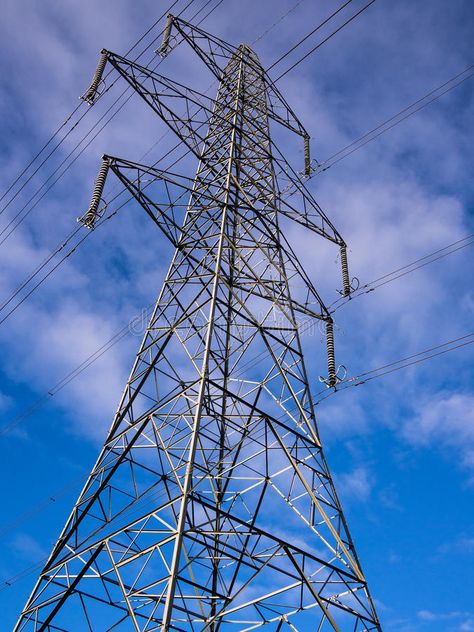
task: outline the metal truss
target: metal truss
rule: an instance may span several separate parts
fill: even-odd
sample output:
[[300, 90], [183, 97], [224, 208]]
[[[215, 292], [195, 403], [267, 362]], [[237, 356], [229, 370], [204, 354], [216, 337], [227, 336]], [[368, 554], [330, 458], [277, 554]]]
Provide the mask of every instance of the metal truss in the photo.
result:
[[[105, 155], [89, 210], [81, 220], [91, 230], [100, 216], [100, 203], [108, 172], [115, 174], [176, 249], [170, 267], [102, 451], [16, 625], [15, 631], [220, 631], [265, 629], [321, 632], [382, 630], [321, 448], [299, 334], [301, 323], [310, 319], [325, 322], [328, 334], [328, 386], [337, 383], [331, 316], [280, 228], [281, 217], [293, 220], [338, 245], [345, 258], [345, 242], [271, 139], [271, 120], [302, 136], [309, 152], [308, 135], [264, 71], [255, 53], [242, 44], [237, 49], [176, 18], [169, 18], [161, 53], [168, 53], [173, 33], [189, 42], [221, 82], [215, 101], [113, 53], [103, 52], [94, 81], [84, 98], [91, 103], [107, 61], [116, 69], [200, 160], [194, 179]], [[343, 293], [350, 293], [347, 260], [342, 257]], [[181, 117], [176, 114], [176, 100], [182, 100], [188, 114]], [[296, 298], [295, 286], [305, 287]]]

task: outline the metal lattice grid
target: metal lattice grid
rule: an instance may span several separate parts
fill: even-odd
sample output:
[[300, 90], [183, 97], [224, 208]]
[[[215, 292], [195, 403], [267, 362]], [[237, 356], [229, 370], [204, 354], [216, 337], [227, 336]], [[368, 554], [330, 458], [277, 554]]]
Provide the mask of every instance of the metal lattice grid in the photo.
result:
[[[299, 334], [301, 323], [309, 319], [326, 324], [328, 340], [328, 386], [337, 382], [331, 317], [280, 228], [279, 218], [289, 218], [340, 246], [344, 295], [350, 292], [345, 243], [271, 138], [270, 121], [278, 123], [304, 138], [306, 172], [309, 168], [309, 136], [262, 67], [255, 53], [243, 44], [236, 48], [181, 20], [170, 16], [161, 53], [168, 54], [172, 29], [192, 46], [220, 81], [215, 101], [109, 51], [103, 51], [94, 80], [84, 98], [92, 104], [105, 66], [108, 61], [173, 130], [200, 162], [194, 179], [105, 155], [89, 210], [81, 221], [92, 229], [101, 214], [100, 203], [108, 172], [115, 174], [176, 248], [172, 261], [104, 447], [17, 623], [16, 631], [152, 631], [239, 630], [350, 631], [381, 630], [320, 444]], [[296, 299], [292, 289], [296, 282], [305, 288], [304, 297]], [[185, 103], [187, 116], [176, 115], [176, 101]]]

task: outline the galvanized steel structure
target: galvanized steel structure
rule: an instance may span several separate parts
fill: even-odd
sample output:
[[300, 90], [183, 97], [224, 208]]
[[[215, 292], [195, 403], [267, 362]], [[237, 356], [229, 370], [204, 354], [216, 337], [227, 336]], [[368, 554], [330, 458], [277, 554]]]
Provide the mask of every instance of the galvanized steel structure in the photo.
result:
[[[90, 207], [81, 221], [91, 230], [101, 216], [100, 202], [108, 174], [113, 171], [175, 247], [173, 259], [104, 447], [16, 626], [16, 631], [208, 631], [247, 630], [350, 631], [381, 630], [321, 447], [299, 335], [302, 323], [322, 321], [328, 342], [328, 387], [337, 382], [331, 316], [280, 228], [281, 221], [293, 220], [341, 248], [344, 295], [350, 294], [345, 242], [303, 184], [310, 169], [309, 136], [262, 67], [255, 53], [245, 45], [234, 47], [177, 18], [169, 17], [161, 54], [168, 54], [171, 41], [186, 40], [220, 81], [215, 100], [111, 52], [103, 50], [95, 78], [84, 98], [93, 104], [105, 65], [110, 63], [170, 127], [199, 161], [195, 179], [105, 155]], [[275, 123], [303, 138], [305, 173], [297, 174], [273, 141], [270, 129]], [[176, 114], [178, 101], [185, 105], [186, 117]]]

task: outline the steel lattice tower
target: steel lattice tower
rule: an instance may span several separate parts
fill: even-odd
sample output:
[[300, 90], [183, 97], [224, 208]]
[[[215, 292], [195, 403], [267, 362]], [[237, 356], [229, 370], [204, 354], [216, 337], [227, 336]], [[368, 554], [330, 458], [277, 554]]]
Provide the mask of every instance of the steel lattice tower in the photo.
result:
[[[345, 243], [271, 139], [270, 124], [278, 123], [304, 138], [307, 173], [309, 169], [309, 137], [248, 46], [236, 48], [170, 15], [161, 52], [167, 54], [171, 37], [188, 41], [220, 81], [215, 101], [109, 51], [103, 51], [92, 85], [83, 98], [93, 103], [107, 61], [122, 75], [175, 132], [200, 161], [194, 180], [105, 155], [91, 204], [82, 221], [91, 229], [101, 220], [100, 201], [108, 171], [114, 172], [176, 248], [173, 258], [105, 445], [17, 623], [16, 631], [187, 631], [250, 630], [265, 626], [271, 631], [381, 630], [321, 447], [299, 335], [302, 322], [325, 322], [328, 339], [328, 387], [336, 383], [331, 317], [280, 229], [281, 218], [291, 219], [340, 246], [343, 272], [343, 293], [350, 293]], [[187, 117], [177, 117], [174, 105], [179, 98], [187, 107]], [[289, 289], [295, 280], [306, 289], [298, 299]]]

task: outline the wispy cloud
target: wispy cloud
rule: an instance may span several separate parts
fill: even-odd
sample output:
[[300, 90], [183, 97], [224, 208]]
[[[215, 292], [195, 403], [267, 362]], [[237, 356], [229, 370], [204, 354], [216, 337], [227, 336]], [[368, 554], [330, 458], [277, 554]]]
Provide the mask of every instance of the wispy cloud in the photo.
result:
[[441, 392], [422, 397], [415, 408], [414, 415], [405, 421], [402, 432], [405, 439], [413, 445], [418, 446], [444, 447], [454, 451], [460, 458], [460, 462], [471, 471], [474, 467], [474, 395], [470, 393]]
[[[349, 244], [351, 272], [364, 283], [472, 231], [473, 180], [471, 170], [473, 97], [468, 84], [313, 180], [308, 185]], [[369, 12], [284, 80], [281, 87], [313, 135], [313, 154], [321, 160], [471, 62], [472, 9], [464, 2], [380, 2]], [[1, 393], [21, 410], [29, 396], [42, 393], [103, 343], [137, 311], [157, 296], [170, 252], [135, 207], [122, 212], [72, 257], [0, 330], [5, 386]], [[466, 350], [388, 378], [332, 397], [317, 409], [324, 440], [334, 452], [343, 452], [342, 440], [357, 438], [383, 461], [380, 473], [359, 459], [336, 464], [338, 489], [346, 502], [372, 503], [393, 513], [393, 503], [403, 509], [405, 498], [397, 492], [402, 481], [408, 487], [417, 484], [390, 455], [402, 446], [410, 455], [441, 449], [452, 471], [462, 464], [464, 477], [452, 491], [469, 512], [471, 497], [463, 496], [462, 481], [474, 470], [472, 355]], [[73, 106], [89, 82], [102, 46], [122, 53], [166, 5], [144, 0], [138, 8], [125, 0], [106, 0], [99, 5], [92, 0], [65, 3], [6, 0], [2, 5], [1, 55], [2, 186], [9, 182]], [[352, 375], [472, 329], [473, 297], [468, 261], [472, 254], [466, 250], [350, 303], [336, 313], [336, 354]], [[134, 99], [110, 124], [9, 241], [0, 248], [0, 293], [4, 299], [74, 225], [88, 202], [101, 153], [107, 152], [137, 160], [161, 135], [165, 128]], [[58, 446], [64, 450], [73, 431], [78, 453], [103, 440], [139, 342], [137, 338], [117, 347], [63, 391], [55, 413], [40, 419], [44, 429], [37, 461], [28, 464], [32, 470], [45, 466], [39, 455], [48, 456], [49, 484], [55, 486]], [[252, 41], [292, 3], [282, 1], [228, 0], [205, 26], [230, 41]], [[287, 233], [325, 300], [332, 303], [340, 283], [336, 252], [294, 226]], [[306, 2], [275, 31], [255, 46], [265, 63], [273, 60], [328, 12], [326, 3]], [[436, 615], [437, 595], [419, 615], [398, 612], [392, 630], [473, 630], [473, 616], [460, 608], [459, 616]], [[317, 335], [304, 340], [314, 391], [324, 370], [324, 349]], [[190, 54], [179, 50], [166, 61], [165, 74], [186, 71]], [[112, 101], [105, 99], [86, 114], [85, 123], [94, 124]], [[19, 537], [16, 550], [33, 555], [36, 542]], [[56, 165], [81, 137], [78, 129], [66, 141]], [[21, 460], [28, 435], [18, 436], [11, 444]], [[171, 143], [171, 134], [146, 158], [153, 162]], [[358, 539], [372, 551], [374, 534], [363, 527]], [[65, 424], [56, 430], [53, 422], [58, 411], [64, 413]], [[194, 77], [206, 87], [212, 80], [201, 70]], [[416, 571], [427, 583], [431, 580], [421, 561]], [[388, 523], [383, 521], [377, 534], [383, 544]], [[396, 573], [414, 573], [401, 559]], [[373, 577], [388, 580], [373, 561]], [[32, 495], [31, 486], [27, 479], [16, 484]], [[33, 184], [40, 185], [50, 171], [44, 170]], [[453, 571], [463, 584], [461, 564]], [[108, 96], [117, 96], [124, 85], [119, 84]], [[390, 591], [403, 594], [402, 581]], [[413, 614], [421, 606], [410, 601]]]
[[351, 471], [336, 476], [336, 481], [337, 487], [342, 498], [348, 502], [367, 502], [375, 485], [375, 476], [365, 466], [359, 466]]

